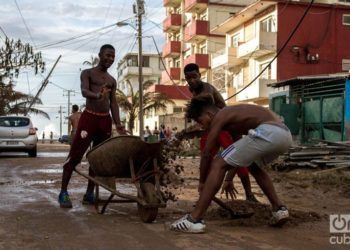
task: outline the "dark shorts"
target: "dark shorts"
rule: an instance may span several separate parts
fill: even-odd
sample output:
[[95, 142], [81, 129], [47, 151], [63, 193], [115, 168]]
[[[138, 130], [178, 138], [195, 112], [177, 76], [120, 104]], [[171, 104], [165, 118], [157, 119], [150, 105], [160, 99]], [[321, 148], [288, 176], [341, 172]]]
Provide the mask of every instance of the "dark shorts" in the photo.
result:
[[67, 161], [65, 165], [69, 165], [70, 168], [74, 168], [76, 164], [80, 162], [84, 154], [92, 142], [94, 146], [95, 146], [110, 138], [111, 134], [112, 126], [112, 120], [109, 114], [104, 116], [96, 115], [89, 113], [84, 111], [81, 116], [79, 122], [71, 147], [69, 155]]

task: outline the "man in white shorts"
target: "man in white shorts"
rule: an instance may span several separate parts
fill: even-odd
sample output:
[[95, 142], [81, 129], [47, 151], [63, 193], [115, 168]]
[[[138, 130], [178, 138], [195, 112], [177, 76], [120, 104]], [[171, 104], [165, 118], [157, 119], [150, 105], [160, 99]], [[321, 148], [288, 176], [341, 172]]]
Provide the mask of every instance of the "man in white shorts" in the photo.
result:
[[[171, 230], [193, 233], [204, 233], [205, 225], [202, 219], [213, 198], [220, 188], [226, 172], [231, 169], [240, 167], [249, 166], [250, 172], [253, 176], [260, 187], [271, 203], [273, 211], [273, 221], [275, 225], [281, 225], [285, 223], [289, 216], [288, 210], [278, 198], [271, 180], [262, 167], [278, 157], [282, 153], [286, 152], [292, 143], [292, 137], [289, 130], [274, 113], [265, 108], [255, 105], [245, 104], [241, 104], [225, 107], [220, 109], [213, 104], [212, 98], [206, 96], [194, 97], [188, 105], [186, 114], [187, 118], [193, 119], [209, 131], [207, 143], [201, 156], [200, 169], [200, 184], [203, 188], [200, 191], [200, 197], [194, 210], [189, 214], [178, 220], [171, 225]], [[226, 149], [210, 163], [210, 153], [216, 142], [219, 135], [223, 129], [231, 133], [246, 135], [241, 139], [234, 143]]]

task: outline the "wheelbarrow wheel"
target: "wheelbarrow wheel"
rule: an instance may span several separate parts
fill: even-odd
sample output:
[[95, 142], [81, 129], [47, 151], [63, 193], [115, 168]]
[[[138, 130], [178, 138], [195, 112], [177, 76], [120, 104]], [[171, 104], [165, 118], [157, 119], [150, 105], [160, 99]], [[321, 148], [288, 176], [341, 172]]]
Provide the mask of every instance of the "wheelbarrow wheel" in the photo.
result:
[[151, 223], [156, 219], [158, 212], [158, 208], [156, 207], [145, 207], [140, 204], [138, 204], [138, 213], [141, 219], [144, 223]]
[[156, 219], [158, 212], [158, 207], [155, 205], [159, 203], [159, 199], [157, 197], [155, 189], [154, 184], [147, 182], [145, 183], [140, 183], [141, 188], [143, 195], [139, 195], [139, 197], [144, 199], [147, 203], [152, 205], [154, 206], [144, 206], [138, 203], [138, 212], [140, 217], [142, 221], [146, 223], [150, 223], [154, 221]]

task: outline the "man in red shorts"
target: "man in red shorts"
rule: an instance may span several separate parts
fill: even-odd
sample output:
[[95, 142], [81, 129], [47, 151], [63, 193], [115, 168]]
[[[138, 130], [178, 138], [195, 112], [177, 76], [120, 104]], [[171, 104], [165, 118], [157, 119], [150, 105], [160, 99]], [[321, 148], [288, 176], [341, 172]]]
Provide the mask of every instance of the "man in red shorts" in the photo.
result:
[[[111, 45], [107, 44], [100, 47], [99, 58], [99, 63], [96, 67], [82, 71], [81, 76], [81, 88], [82, 94], [86, 99], [86, 107], [81, 116], [77, 128], [76, 135], [73, 140], [69, 154], [63, 168], [61, 191], [58, 200], [61, 208], [71, 208], [72, 206], [67, 189], [72, 173], [75, 168], [80, 162], [84, 154], [92, 141], [94, 146], [96, 146], [111, 136], [112, 122], [110, 111], [118, 133], [125, 134], [124, 127], [120, 124], [119, 107], [117, 103], [115, 94], [116, 90], [116, 80], [106, 70], [113, 64], [115, 56], [115, 48]], [[83, 199], [83, 204], [94, 204], [94, 199], [93, 191], [94, 189], [94, 183], [89, 180], [86, 193]], [[93, 172], [89, 167], [89, 175], [94, 176]]]
[[[188, 63], [184, 68], [184, 72], [185, 78], [189, 86], [189, 89], [193, 96], [194, 97], [205, 95], [205, 96], [209, 95], [212, 99], [214, 104], [219, 108], [225, 108], [226, 104], [223, 98], [219, 92], [215, 87], [208, 83], [201, 80], [201, 76], [198, 65], [193, 63]], [[247, 170], [240, 170], [239, 174], [246, 193], [246, 200], [257, 201], [254, 196], [251, 192], [251, 188], [250, 184], [249, 175]], [[228, 193], [233, 195], [234, 190], [232, 181], [234, 176], [236, 172], [229, 171], [227, 175], [223, 186], [223, 190]], [[231, 136], [227, 132], [222, 135], [228, 135], [228, 139], [230, 143], [218, 143], [220, 144], [217, 148], [216, 152], [212, 155], [215, 155], [219, 149], [220, 145], [225, 148], [233, 143]], [[206, 134], [201, 139], [201, 143], [204, 149], [206, 142]], [[199, 183], [198, 191], [201, 192], [203, 187], [204, 183]]]

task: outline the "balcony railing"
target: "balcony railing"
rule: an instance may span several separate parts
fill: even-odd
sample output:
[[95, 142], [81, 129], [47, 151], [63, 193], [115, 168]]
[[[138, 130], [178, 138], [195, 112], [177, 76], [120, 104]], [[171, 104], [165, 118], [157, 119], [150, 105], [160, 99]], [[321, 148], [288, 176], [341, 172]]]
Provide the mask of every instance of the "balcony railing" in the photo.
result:
[[200, 20], [193, 20], [190, 25], [185, 28], [185, 33], [184, 40], [187, 42], [199, 42], [205, 40], [209, 34], [209, 25], [208, 21]]
[[163, 31], [166, 32], [175, 31], [180, 29], [181, 28], [182, 20], [181, 14], [170, 14], [163, 22]]
[[[172, 83], [171, 79], [176, 82], [178, 82], [180, 80], [181, 70], [180, 68], [170, 68], [168, 69], [168, 73], [164, 70], [162, 73], [161, 80], [161, 84], [170, 84]], [[169, 72], [169, 76], [168, 74]]]
[[[139, 68], [134, 66], [130, 66], [123, 69], [123, 71], [122, 76], [125, 77], [132, 75], [138, 75], [139, 71], [138, 73]], [[153, 73], [153, 72], [152, 68], [148, 67], [142, 67], [142, 71], [143, 75], [152, 75]]]
[[203, 12], [208, 6], [208, 0], [185, 0], [185, 8], [184, 6], [185, 12], [198, 13]]
[[194, 55], [190, 55], [188, 58], [184, 59], [184, 65], [186, 65], [190, 63], [194, 63], [198, 65], [200, 67], [198, 68], [207, 69], [209, 68], [209, 55], [207, 54], [192, 54]]
[[166, 43], [163, 49], [163, 57], [178, 57], [180, 55], [181, 51], [181, 42], [179, 41], [168, 41], [170, 42]]
[[226, 47], [226, 48], [222, 50], [217, 52], [218, 53], [213, 54], [212, 59], [211, 67], [213, 68], [222, 67], [220, 66], [231, 67], [236, 66], [241, 64], [245, 61], [243, 60], [245, 59], [237, 58], [237, 48], [233, 47]]
[[[268, 84], [275, 82], [275, 80], [269, 79], [257, 79], [256, 81], [236, 96], [236, 100], [239, 101], [252, 101], [263, 100], [267, 98], [268, 98]], [[237, 92], [241, 90], [237, 89]]]
[[181, 3], [182, 0], [163, 0], [163, 6], [166, 7], [178, 7]]
[[246, 59], [251, 58], [257, 58], [271, 53], [276, 52], [277, 46], [277, 36], [276, 32], [266, 32], [260, 31], [258, 36], [257, 37], [239, 45], [237, 53], [237, 57]]

